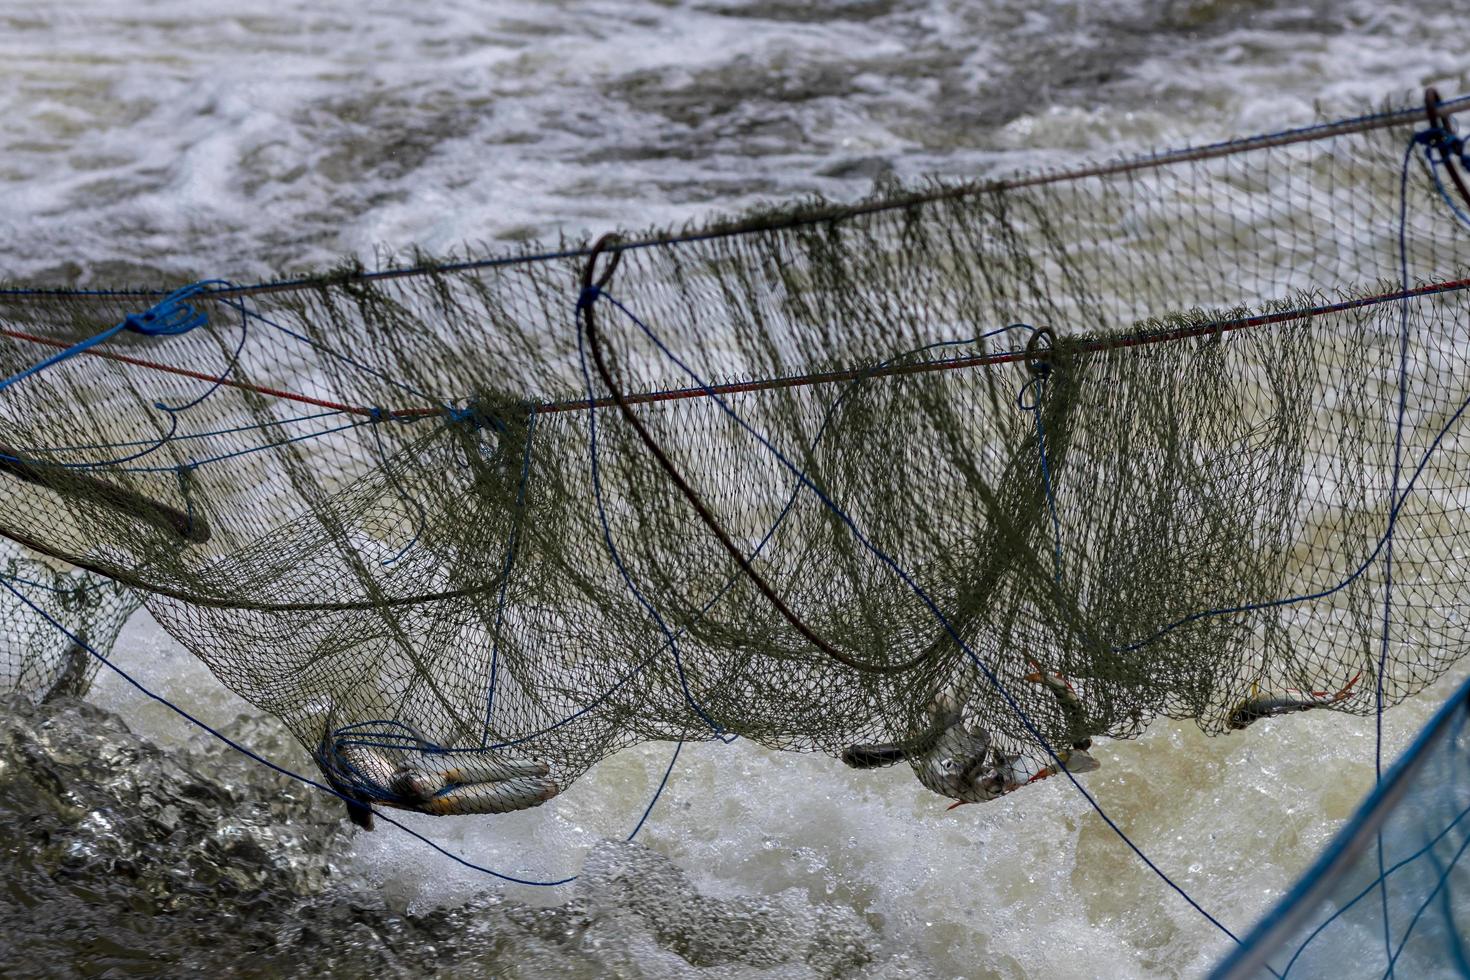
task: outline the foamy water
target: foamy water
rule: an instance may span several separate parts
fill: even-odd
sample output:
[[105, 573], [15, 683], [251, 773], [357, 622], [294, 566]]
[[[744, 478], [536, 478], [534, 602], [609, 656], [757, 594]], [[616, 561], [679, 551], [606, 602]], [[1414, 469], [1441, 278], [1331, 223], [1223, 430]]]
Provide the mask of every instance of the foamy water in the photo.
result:
[[[853, 0], [821, 20], [802, 2], [659, 4], [444, 3], [408, 10], [398, 3], [318, 2], [306, 12], [195, 2], [74, 3], [54, 12], [0, 5], [0, 53], [8, 67], [0, 172], [8, 179], [0, 216], [8, 278], [85, 286], [219, 275], [243, 280], [416, 244], [441, 252], [466, 241], [501, 242], [684, 221], [715, 211], [808, 193], [853, 197], [887, 174], [980, 175], [1309, 122], [1317, 102], [1346, 110], [1404, 96], [1432, 81], [1448, 93], [1470, 90], [1456, 27], [1470, 8], [1457, 2], [1426, 11], [1367, 3], [1259, 4], [1241, 12], [1216, 3], [913, 3]], [[1054, 779], [995, 803], [949, 811], [903, 768], [858, 774], [825, 757], [777, 755], [742, 743], [688, 746], [642, 839], [686, 869], [709, 895], [777, 895], [789, 890], [853, 909], [879, 930], [888, 970], [961, 977], [1193, 976], [1207, 970], [1228, 942], [1141, 866], [1068, 783]], [[1241, 933], [1294, 879], [1372, 784], [1372, 721], [1319, 712], [1258, 723], [1245, 733], [1207, 740], [1190, 725], [1159, 722], [1139, 741], [1101, 743], [1087, 787], [1147, 853], [1228, 926]], [[648, 745], [612, 758], [543, 809], [498, 817], [411, 821], [452, 850], [508, 873], [555, 879], [577, 871], [593, 842], [631, 829], [661, 776], [671, 746]], [[407, 904], [458, 904], [492, 884], [387, 828], [354, 838], [353, 873]], [[224, 728], [246, 707], [142, 616], [118, 642], [118, 659], [147, 683]], [[107, 675], [92, 696], [162, 744], [192, 737], [174, 715]], [[1387, 715], [1387, 751], [1403, 747], [1464, 670]], [[517, 901], [561, 903], [561, 892], [507, 886]], [[648, 975], [675, 975], [650, 958]]]

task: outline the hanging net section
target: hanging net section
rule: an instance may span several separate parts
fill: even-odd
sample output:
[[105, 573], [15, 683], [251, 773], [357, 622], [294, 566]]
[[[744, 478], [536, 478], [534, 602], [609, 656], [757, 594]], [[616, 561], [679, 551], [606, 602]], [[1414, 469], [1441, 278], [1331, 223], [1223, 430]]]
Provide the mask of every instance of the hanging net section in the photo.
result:
[[142, 596], [103, 577], [67, 566], [33, 552], [28, 553], [9, 539], [0, 539], [0, 578], [15, 585], [57, 621], [49, 622], [12, 591], [0, 589], [0, 618], [6, 625], [0, 637], [0, 695], [20, 694], [36, 702], [85, 695], [101, 664], [85, 647], [108, 653], [127, 619], [142, 605]]
[[607, 755], [643, 740], [732, 737], [874, 765], [908, 758], [926, 784], [958, 800], [988, 799], [1075, 762], [1094, 738], [1135, 736], [1157, 715], [1193, 719], [1212, 734], [1312, 707], [1366, 713], [1415, 693], [1463, 656], [1470, 577], [1464, 426], [1470, 240], [1453, 196], [1463, 147], [1442, 121], [1426, 123], [1423, 109], [1405, 109], [1114, 165], [984, 184], [894, 188], [858, 205], [803, 204], [679, 233], [565, 250], [246, 287], [207, 281], [170, 294], [8, 292], [0, 297], [0, 441], [8, 499], [0, 534], [138, 591], [160, 623], [235, 692], [282, 720], [357, 799], [451, 814], [538, 804]]

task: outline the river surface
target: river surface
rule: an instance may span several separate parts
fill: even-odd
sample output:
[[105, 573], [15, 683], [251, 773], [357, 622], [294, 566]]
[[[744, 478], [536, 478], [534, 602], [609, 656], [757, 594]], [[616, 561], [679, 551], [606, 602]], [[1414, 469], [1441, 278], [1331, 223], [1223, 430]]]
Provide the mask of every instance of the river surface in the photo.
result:
[[[853, 199], [887, 178], [986, 176], [1275, 129], [1414, 97], [1431, 81], [1448, 94], [1470, 90], [1462, 31], [1469, 3], [953, 0], [710, 0], [696, 3], [320, 0], [310, 5], [184, 0], [40, 4], [0, 1], [0, 278], [61, 286], [146, 285], [215, 275], [243, 281], [422, 247], [438, 253], [681, 222], [804, 194]], [[456, 854], [521, 876], [583, 879], [553, 890], [496, 884], [386, 827], [367, 835], [340, 821], [337, 807], [239, 758], [105, 670], [85, 704], [0, 708], [4, 826], [0, 973], [74, 975], [813, 977], [1165, 977], [1201, 975], [1229, 942], [1140, 865], [1069, 784], [1054, 779], [988, 805], [949, 811], [903, 768], [854, 774], [828, 758], [773, 754], [744, 743], [688, 746], [638, 846], [610, 844], [634, 826], [666, 767], [670, 746], [648, 745], [613, 758], [543, 809], [500, 817], [409, 821]], [[1100, 744], [1088, 786], [1142, 848], [1221, 921], [1242, 932], [1290, 885], [1372, 784], [1373, 722], [1316, 711], [1209, 740], [1188, 724], [1156, 723], [1141, 740]], [[140, 613], [117, 643], [117, 659], [143, 682], [270, 756], [305, 771], [311, 763], [271, 720], [257, 718]], [[1397, 752], [1466, 672], [1460, 669], [1386, 717], [1386, 745]]]

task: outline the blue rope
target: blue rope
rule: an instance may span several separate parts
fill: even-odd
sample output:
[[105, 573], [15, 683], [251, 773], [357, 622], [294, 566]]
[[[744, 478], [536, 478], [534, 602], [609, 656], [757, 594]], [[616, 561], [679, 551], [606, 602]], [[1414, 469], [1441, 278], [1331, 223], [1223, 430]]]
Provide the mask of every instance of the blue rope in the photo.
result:
[[[1060, 586], [1062, 579], [1062, 550], [1061, 535], [1050, 471], [1041, 411], [1041, 402], [1045, 390], [1046, 374], [1042, 373], [1024, 386], [1018, 394], [1017, 403], [1020, 408], [1033, 414], [1034, 419], [1039, 462], [1048, 511], [1053, 530], [1055, 579], [1056, 584]], [[1028, 403], [1025, 398], [1029, 390], [1033, 399]]]
[[83, 353], [127, 331], [153, 337], [164, 336], [179, 336], [207, 323], [207, 316], [184, 301], [204, 291], [207, 285], [225, 282], [222, 280], [208, 280], [191, 284], [169, 294], [148, 310], [142, 313], [129, 315], [113, 326], [47, 358], [18, 373], [0, 381], [0, 391], [38, 374], [56, 364]]
[[1464, 819], [1470, 815], [1470, 807], [1466, 807], [1459, 812], [1437, 835], [1418, 850], [1396, 863], [1381, 876], [1375, 879], [1335, 911], [1321, 923], [1304, 939], [1280, 973], [1280, 978], [1286, 978], [1298, 959], [1323, 931], [1348, 912], [1372, 892], [1379, 889], [1381, 881], [1426, 855]]
[[[1141, 640], [1110, 648], [1114, 652], [1131, 652], [1154, 642], [1176, 629], [1204, 618], [1242, 613], [1315, 600], [1329, 596], [1347, 587], [1374, 564], [1387, 543], [1388, 533], [1387, 529], [1366, 559], [1340, 582], [1320, 591], [1208, 610], [1191, 614], [1164, 627], [1155, 633]], [[1470, 407], [1470, 397], [1466, 398], [1441, 428], [1420, 461], [1412, 477], [1405, 483], [1404, 490], [1397, 500], [1392, 500], [1387, 524], [1392, 527], [1423, 471], [1445, 437]]]
[[[341, 410], [334, 409], [317, 413], [200, 432], [177, 434], [170, 438], [171, 443], [203, 439], [313, 420], [344, 414]], [[12, 447], [19, 451], [76, 452], [110, 449], [120, 449], [152, 445], [156, 439], [38, 447], [34, 446], [22, 446]]]
[[1387, 971], [1383, 974], [1384, 980], [1389, 980], [1394, 974], [1396, 964], [1413, 931], [1434, 899], [1443, 889], [1446, 881], [1470, 846], [1470, 836], [1467, 836], [1440, 875], [1435, 887], [1413, 915], [1397, 948], [1392, 949]]
[[[1470, 228], [1470, 213], [1465, 212], [1450, 195], [1442, 180], [1438, 169], [1440, 165], [1430, 153], [1426, 152], [1430, 173], [1437, 191], [1442, 200], [1461, 223]], [[1452, 165], [1445, 162], [1446, 166]], [[1470, 169], [1469, 163], [1466, 169]]]
[[454, 405], [451, 401], [434, 397], [407, 383], [309, 336], [293, 330], [255, 311], [250, 311], [248, 315], [285, 335], [311, 347], [364, 373], [370, 375], [420, 399], [440, 405], [446, 418], [453, 423], [467, 424], [477, 429], [489, 423], [498, 431], [504, 431], [505, 426], [499, 419], [484, 412], [473, 402], [463, 407]]
[[308, 336], [293, 330], [255, 311], [251, 311], [249, 315], [264, 324], [295, 340], [344, 363], [364, 373], [369, 374], [403, 391], [426, 401], [439, 402], [439, 400], [406, 383]]
[[[418, 499], [410, 495], [393, 469], [381, 436], [381, 428], [375, 425], [372, 431], [378, 450], [382, 470], [389, 483], [397, 493], [401, 501], [411, 506], [416, 512], [417, 519], [411, 539], [392, 557], [380, 560], [380, 564], [385, 567], [392, 565], [402, 558], [417, 544], [426, 529], [428, 521], [426, 509]], [[386, 413], [388, 418], [392, 418], [391, 413]]]
[[[651, 617], [665, 636], [686, 701], [717, 739], [728, 744], [738, 736], [728, 734], [707, 712], [694, 696], [685, 672], [676, 636], [654, 606], [646, 599], [634, 580], [613, 540], [605, 507], [601, 484], [596, 415], [597, 407], [590, 371], [588, 367], [583, 332], [578, 330], [579, 362], [585, 385], [588, 413], [590, 462], [595, 504], [602, 529], [605, 546], [628, 590]], [[578, 299], [579, 307], [584, 299]]]
[[[210, 284], [229, 284], [224, 280], [206, 280], [177, 291], [145, 313], [130, 315], [114, 327], [67, 349], [0, 383], [0, 389], [37, 374], [52, 365], [86, 351], [125, 330], [152, 336], [180, 336], [207, 324], [207, 316], [183, 301], [200, 293]], [[2, 454], [0, 458], [27, 464], [75, 469], [113, 468], [146, 457], [178, 438], [179, 415], [203, 402], [219, 389], [234, 370], [248, 338], [247, 312], [240, 301], [222, 300], [241, 312], [241, 336], [225, 369], [202, 394], [183, 404], [171, 405], [157, 400], [152, 407], [168, 415], [168, 431], [156, 439], [119, 444], [115, 447], [102, 445], [92, 448], [118, 448], [142, 446], [138, 451], [113, 459], [71, 463], [26, 459]]]
[[501, 632], [504, 621], [505, 604], [516, 554], [520, 525], [525, 517], [524, 510], [533, 456], [532, 451], [537, 417], [533, 411], [528, 415], [526, 441], [518, 487], [515, 509], [508, 535], [506, 553], [502, 571], [491, 650], [492, 656], [486, 694], [486, 709], [484, 726], [482, 730], [481, 749], [485, 748], [491, 729], [498, 672]]
[[[374, 418], [346, 423], [342, 425], [273, 442], [201, 459], [191, 460], [181, 465], [190, 469], [245, 456], [320, 437], [365, 426], [377, 424]], [[177, 466], [153, 466], [151, 467], [117, 467], [118, 472], [145, 473], [173, 472]], [[80, 465], [78, 464], [51, 464], [55, 465]]]
[[[1393, 571], [1393, 550], [1397, 511], [1391, 513], [1385, 537], [1383, 619], [1379, 660], [1375, 680], [1375, 785], [1382, 782], [1382, 767], [1384, 695], [1384, 678], [1389, 650], [1392, 615]], [[1392, 476], [1391, 501], [1399, 498], [1404, 417], [1406, 412], [1409, 332], [1409, 307], [1407, 301], [1400, 301], [1400, 340], [1398, 392]], [[1403, 290], [1408, 289], [1407, 220], [1409, 167], [1419, 140], [1417, 135], [1409, 143], [1404, 153], [1400, 178], [1400, 204], [1398, 236], [1401, 281]], [[1396, 957], [1393, 949], [1385, 867], [1383, 839], [1381, 829], [1375, 836], [1376, 856], [1378, 868], [1385, 954], [1387, 961], [1386, 977], [1393, 977]]]
[[[1438, 891], [1441, 902], [1440, 914], [1449, 927], [1444, 931], [1450, 947], [1451, 961], [1458, 974], [1462, 977], [1470, 977], [1470, 950], [1466, 949], [1464, 931], [1457, 924], [1455, 910], [1451, 903], [1451, 891], [1447, 888], [1442, 888]], [[1432, 855], [1434, 866], [1439, 870], [1439, 861], [1437, 855]], [[1407, 943], [1407, 932], [1403, 943]]]
[[680, 368], [734, 421], [765, 448], [809, 489], [848, 529], [861, 546], [890, 569], [924, 604], [949, 636], [965, 653], [991, 686], [1001, 695], [1021, 723], [1103, 820], [1150, 870], [1209, 922], [1235, 942], [1241, 942], [1237, 936], [1202, 906], [1145, 854], [1078, 780], [995, 672], [976, 654], [928, 593], [899, 563], [870, 540], [847, 513], [778, 448], [734, 410], [718, 392], [665, 344], [650, 327], [619, 301], [601, 290], [600, 295], [625, 315], [659, 350], [668, 360]]

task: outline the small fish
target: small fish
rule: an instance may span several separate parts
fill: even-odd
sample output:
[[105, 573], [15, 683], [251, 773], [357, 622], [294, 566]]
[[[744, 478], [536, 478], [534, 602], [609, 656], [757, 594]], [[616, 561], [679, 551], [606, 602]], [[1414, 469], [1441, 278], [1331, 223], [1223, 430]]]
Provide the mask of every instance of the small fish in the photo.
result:
[[842, 751], [840, 758], [843, 763], [854, 769], [866, 769], [883, 767], [903, 761], [906, 756], [906, 751], [902, 746], [892, 743], [862, 743], [849, 746]]
[[1256, 721], [1265, 718], [1330, 706], [1347, 699], [1363, 674], [1360, 670], [1340, 689], [1334, 693], [1314, 691], [1307, 692], [1304, 698], [1281, 697], [1261, 698], [1253, 697], [1240, 703], [1227, 717], [1227, 726], [1233, 730], [1243, 730]]
[[1000, 794], [993, 791], [991, 734], [983, 728], [965, 726], [959, 706], [947, 697], [942, 697], [936, 704], [938, 711], [934, 722], [939, 732], [923, 750], [909, 754], [908, 761], [922, 785], [939, 795], [968, 802], [981, 802], [996, 798]]
[[1033, 673], [1025, 675], [1024, 680], [1046, 686], [1055, 697], [1062, 711], [1070, 733], [1074, 736], [1073, 748], [1085, 751], [1091, 747], [1091, 736], [1086, 734], [1089, 726], [1089, 718], [1085, 707], [1077, 695], [1072, 685], [1063, 674], [1045, 672], [1035, 660], [1027, 660], [1033, 668]]
[[[1035, 761], [1026, 756], [996, 753], [991, 766], [981, 780], [983, 790], [989, 794], [988, 799], [994, 799], [1027, 785], [1049, 778], [1062, 772], [1064, 768], [1055, 763], [1040, 768]], [[1057, 754], [1066, 771], [1073, 773], [1084, 773], [1100, 769], [1100, 762], [1082, 749], [1064, 750]], [[951, 810], [976, 800], [960, 799], [946, 809]]]
[[41, 696], [40, 701], [44, 704], [62, 698], [81, 698], [89, 688], [88, 671], [91, 664], [91, 656], [85, 648], [85, 638], [82, 638], [82, 643], [70, 645], [63, 656], [63, 661], [55, 679]]
[[560, 789], [554, 781], [541, 777], [516, 777], [504, 780], [454, 785], [437, 794], [420, 808], [425, 812], [442, 815], [504, 813], [535, 807], [556, 796]]
[[896, 763], [928, 751], [949, 727], [961, 720], [958, 704], [953, 697], [947, 694], [940, 694], [928, 707], [928, 721], [923, 729], [915, 732], [903, 743], [861, 743], [848, 746], [840, 755], [841, 760], [851, 768], [860, 769], [878, 768]]
[[[858, 744], [848, 747], [841, 756], [844, 763], [854, 768], [870, 768], [908, 760], [921, 784], [937, 794], [957, 801], [950, 808], [968, 803], [986, 802], [1062, 771], [1057, 765], [1043, 767], [1024, 755], [1001, 752], [986, 729], [965, 724], [962, 708], [953, 696], [946, 693], [937, 697], [930, 707], [930, 724], [907, 743]], [[1082, 748], [1060, 752], [1061, 761], [1071, 772], [1086, 772], [1099, 768], [1099, 763]]]
[[[412, 732], [412, 748], [392, 748], [334, 736], [330, 727], [318, 750], [317, 759], [331, 786], [344, 797], [351, 820], [366, 829], [372, 829], [372, 803], [433, 814], [501, 813], [536, 806], [558, 794], [560, 786], [550, 778], [546, 763], [483, 752], [448, 752]], [[391, 744], [393, 736], [380, 736]]]
[[381, 754], [361, 746], [340, 746], [330, 738], [330, 731], [320, 743], [315, 758], [328, 783], [343, 799], [349, 820], [368, 831], [375, 829], [370, 797], [355, 785], [359, 773], [366, 782], [373, 782], [376, 775], [391, 779], [393, 767]]

